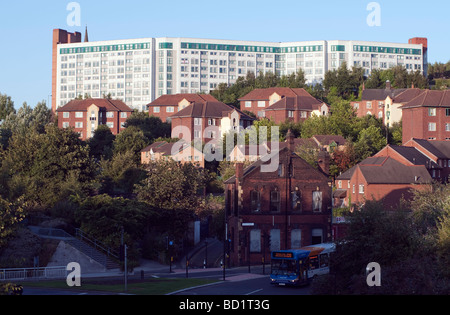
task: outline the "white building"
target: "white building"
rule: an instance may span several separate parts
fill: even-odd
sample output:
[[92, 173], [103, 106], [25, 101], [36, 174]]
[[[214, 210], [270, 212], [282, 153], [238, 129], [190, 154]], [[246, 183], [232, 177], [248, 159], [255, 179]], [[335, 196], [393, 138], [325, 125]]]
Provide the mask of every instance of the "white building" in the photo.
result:
[[[304, 70], [308, 83], [317, 83], [322, 81], [327, 71], [337, 69], [345, 60], [349, 66], [362, 66], [368, 75], [372, 69], [387, 69], [400, 64], [411, 70], [426, 71], [426, 48], [421, 44], [399, 44], [355, 41], [312, 41], [283, 43], [225, 40], [181, 38], [150, 38], [93, 42], [81, 42], [79, 35], [75, 41], [65, 40], [60, 37], [54, 38], [53, 67], [53, 105], [54, 110], [80, 95], [88, 95], [94, 98], [102, 97], [110, 94], [112, 98], [122, 100], [129, 106], [143, 111], [146, 105], [162, 95], [167, 94], [210, 92], [221, 83], [234, 84], [239, 76], [244, 76], [248, 73], [271, 72], [281, 75], [295, 73], [300, 67]], [[53, 30], [61, 34], [62, 30]]]

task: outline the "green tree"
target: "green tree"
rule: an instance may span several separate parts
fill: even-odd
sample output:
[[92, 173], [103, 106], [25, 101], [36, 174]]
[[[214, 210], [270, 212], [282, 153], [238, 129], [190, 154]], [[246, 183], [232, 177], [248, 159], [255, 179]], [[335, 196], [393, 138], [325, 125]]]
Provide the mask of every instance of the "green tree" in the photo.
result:
[[117, 136], [114, 142], [113, 149], [113, 154], [115, 155], [120, 154], [124, 154], [129, 151], [133, 153], [136, 164], [140, 163], [141, 158], [140, 154], [141, 150], [148, 146], [150, 142], [141, 129], [135, 126], [129, 126]]
[[4, 95], [0, 93], [0, 120], [4, 120], [8, 115], [17, 113], [16, 112], [14, 107], [14, 103], [12, 100], [10, 96]]
[[131, 127], [135, 127], [142, 131], [147, 140], [148, 143], [153, 143], [154, 139], [162, 137], [163, 138], [171, 136], [171, 127], [170, 123], [163, 123], [160, 118], [152, 116], [150, 118], [147, 113], [141, 112], [134, 112], [127, 120], [125, 126], [127, 128]]
[[383, 135], [382, 131], [379, 127], [371, 126], [363, 130], [362, 130], [355, 145], [355, 151], [362, 161], [363, 160], [371, 156], [378, 152], [387, 145], [386, 139]]
[[110, 129], [107, 125], [99, 125], [92, 138], [88, 140], [88, 144], [90, 148], [90, 152], [93, 157], [97, 160], [101, 160], [103, 158], [108, 160], [112, 158], [113, 154], [113, 146], [115, 138]]

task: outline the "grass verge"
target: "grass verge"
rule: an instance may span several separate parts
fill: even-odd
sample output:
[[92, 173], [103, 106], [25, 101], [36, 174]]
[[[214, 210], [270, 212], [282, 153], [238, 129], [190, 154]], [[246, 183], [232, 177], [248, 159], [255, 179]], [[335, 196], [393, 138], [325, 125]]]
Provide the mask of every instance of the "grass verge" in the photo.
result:
[[[163, 295], [180, 290], [192, 287], [204, 285], [219, 282], [218, 280], [204, 279], [167, 279], [160, 278], [141, 281], [134, 280], [128, 281], [128, 291], [125, 293], [139, 295]], [[82, 281], [81, 286], [72, 288], [68, 287], [65, 281], [53, 281], [31, 282], [23, 283], [24, 286], [29, 287], [52, 288], [57, 289], [72, 290], [93, 291], [110, 292], [114, 294], [120, 293], [124, 293], [124, 282], [123, 281], [100, 280], [90, 279]]]

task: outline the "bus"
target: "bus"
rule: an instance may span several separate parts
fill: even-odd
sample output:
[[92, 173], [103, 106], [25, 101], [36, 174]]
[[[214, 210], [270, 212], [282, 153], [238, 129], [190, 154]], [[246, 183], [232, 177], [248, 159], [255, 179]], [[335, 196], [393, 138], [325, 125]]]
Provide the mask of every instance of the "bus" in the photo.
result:
[[283, 286], [288, 285], [299, 286], [309, 284], [310, 281], [317, 276], [329, 273], [330, 267], [330, 254], [335, 251], [335, 244], [331, 243], [324, 243], [293, 250], [285, 250], [275, 251], [271, 253], [271, 272], [270, 276], [271, 280], [271, 284]]

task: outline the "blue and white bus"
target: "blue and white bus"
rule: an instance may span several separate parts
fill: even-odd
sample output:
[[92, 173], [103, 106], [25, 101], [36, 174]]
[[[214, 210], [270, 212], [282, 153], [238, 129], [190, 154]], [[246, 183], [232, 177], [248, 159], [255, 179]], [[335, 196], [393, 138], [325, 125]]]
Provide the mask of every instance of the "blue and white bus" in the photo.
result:
[[275, 251], [271, 253], [271, 283], [275, 285], [305, 285], [309, 283], [312, 278], [319, 275], [328, 274], [330, 269], [330, 254], [335, 251], [335, 244], [329, 243], [325, 243], [304, 247], [300, 249], [292, 250], [285, 250]]

